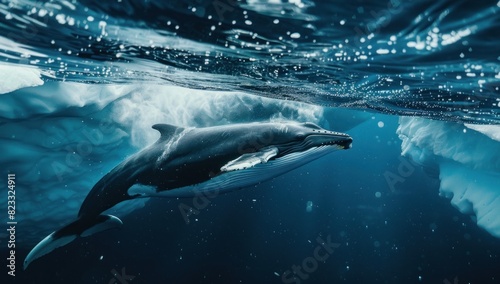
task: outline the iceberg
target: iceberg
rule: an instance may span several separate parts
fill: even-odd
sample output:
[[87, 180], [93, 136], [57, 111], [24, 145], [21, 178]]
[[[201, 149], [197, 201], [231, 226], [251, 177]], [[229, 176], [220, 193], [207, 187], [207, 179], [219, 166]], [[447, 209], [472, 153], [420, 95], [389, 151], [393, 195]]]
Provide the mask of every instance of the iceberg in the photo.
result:
[[423, 118], [400, 117], [397, 133], [402, 141], [402, 155], [408, 157], [425, 167], [439, 170], [440, 187], [439, 194], [444, 197], [451, 199], [451, 204], [462, 213], [471, 215], [476, 221], [478, 226], [484, 229], [492, 235], [500, 238], [500, 127], [496, 125], [473, 125], [454, 122], [436, 121]]

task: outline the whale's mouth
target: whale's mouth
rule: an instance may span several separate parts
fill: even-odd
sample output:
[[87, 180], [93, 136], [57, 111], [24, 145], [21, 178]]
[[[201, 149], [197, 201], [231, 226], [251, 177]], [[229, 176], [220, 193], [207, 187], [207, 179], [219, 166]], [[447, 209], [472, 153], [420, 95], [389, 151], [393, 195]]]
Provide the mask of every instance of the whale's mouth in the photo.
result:
[[279, 150], [279, 156], [285, 156], [295, 152], [303, 152], [315, 147], [322, 147], [331, 146], [338, 149], [348, 149], [352, 147], [352, 143], [353, 139], [348, 134], [336, 132], [330, 132], [325, 131], [325, 133], [316, 133], [308, 135], [300, 142], [292, 142], [276, 146]]
[[337, 133], [333, 134], [318, 134], [310, 135], [304, 140], [309, 140], [309, 143], [315, 144], [317, 146], [337, 146], [342, 149], [348, 149], [352, 147], [352, 143], [353, 139], [349, 135], [342, 133]]

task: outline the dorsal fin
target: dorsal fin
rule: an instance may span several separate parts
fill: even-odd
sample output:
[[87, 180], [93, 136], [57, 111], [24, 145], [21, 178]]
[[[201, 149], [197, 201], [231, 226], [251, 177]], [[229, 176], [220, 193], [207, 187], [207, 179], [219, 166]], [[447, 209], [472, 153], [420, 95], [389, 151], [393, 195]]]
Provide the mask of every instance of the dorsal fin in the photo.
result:
[[161, 135], [160, 139], [164, 139], [168, 138], [173, 135], [183, 130], [184, 128], [168, 124], [156, 124], [152, 126], [152, 128], [159, 131]]

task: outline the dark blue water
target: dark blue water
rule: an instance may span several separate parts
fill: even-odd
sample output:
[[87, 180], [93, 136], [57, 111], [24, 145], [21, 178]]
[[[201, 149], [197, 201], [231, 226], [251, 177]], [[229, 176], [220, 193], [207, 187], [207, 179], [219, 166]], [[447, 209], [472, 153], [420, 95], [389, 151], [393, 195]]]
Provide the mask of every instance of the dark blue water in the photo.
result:
[[[461, 283], [500, 283], [499, 203], [500, 155], [499, 133], [500, 83], [500, 1], [363, 1], [205, 0], [147, 1], [123, 0], [119, 1], [0, 1], [0, 131], [2, 183], [6, 184], [7, 173], [16, 173], [17, 184], [16, 277], [9, 276], [4, 264], [1, 283]], [[39, 240], [74, 219], [82, 202], [92, 186], [118, 163], [158, 139], [150, 125], [160, 123], [199, 127], [240, 122], [279, 120], [313, 121], [328, 129], [346, 132], [354, 138], [353, 149], [334, 153], [266, 183], [213, 198], [186, 222], [178, 205], [194, 203], [192, 199], [154, 199], [122, 205], [115, 210], [124, 223], [124, 227], [79, 240], [32, 263], [27, 271], [22, 271], [22, 260]], [[0, 258], [7, 259], [7, 199], [1, 202]], [[325, 261], [311, 261], [317, 247], [322, 247], [318, 239], [335, 244]], [[451, 163], [458, 165], [457, 174], [467, 180], [455, 182], [445, 167]], [[463, 202], [449, 201], [451, 197], [465, 196]], [[481, 129], [463, 123], [479, 124]], [[467, 212], [469, 201], [474, 210]]]

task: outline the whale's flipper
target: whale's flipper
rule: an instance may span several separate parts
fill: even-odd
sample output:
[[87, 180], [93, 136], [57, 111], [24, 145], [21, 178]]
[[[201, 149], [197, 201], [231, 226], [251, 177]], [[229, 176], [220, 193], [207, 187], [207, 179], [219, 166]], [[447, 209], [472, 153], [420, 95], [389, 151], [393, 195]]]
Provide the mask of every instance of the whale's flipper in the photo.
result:
[[79, 219], [52, 233], [45, 238], [32, 249], [25, 259], [23, 268], [26, 269], [31, 262], [50, 252], [59, 247], [66, 245], [74, 240], [78, 237], [86, 237], [105, 230], [118, 227], [122, 225], [122, 221], [117, 217], [110, 215], [100, 215], [93, 219]]
[[269, 160], [277, 155], [279, 151], [278, 148], [272, 146], [264, 148], [257, 152], [244, 154], [238, 158], [234, 160], [230, 161], [222, 167], [221, 166], [221, 171], [226, 172], [238, 170], [246, 169], [261, 163], [267, 163]]

